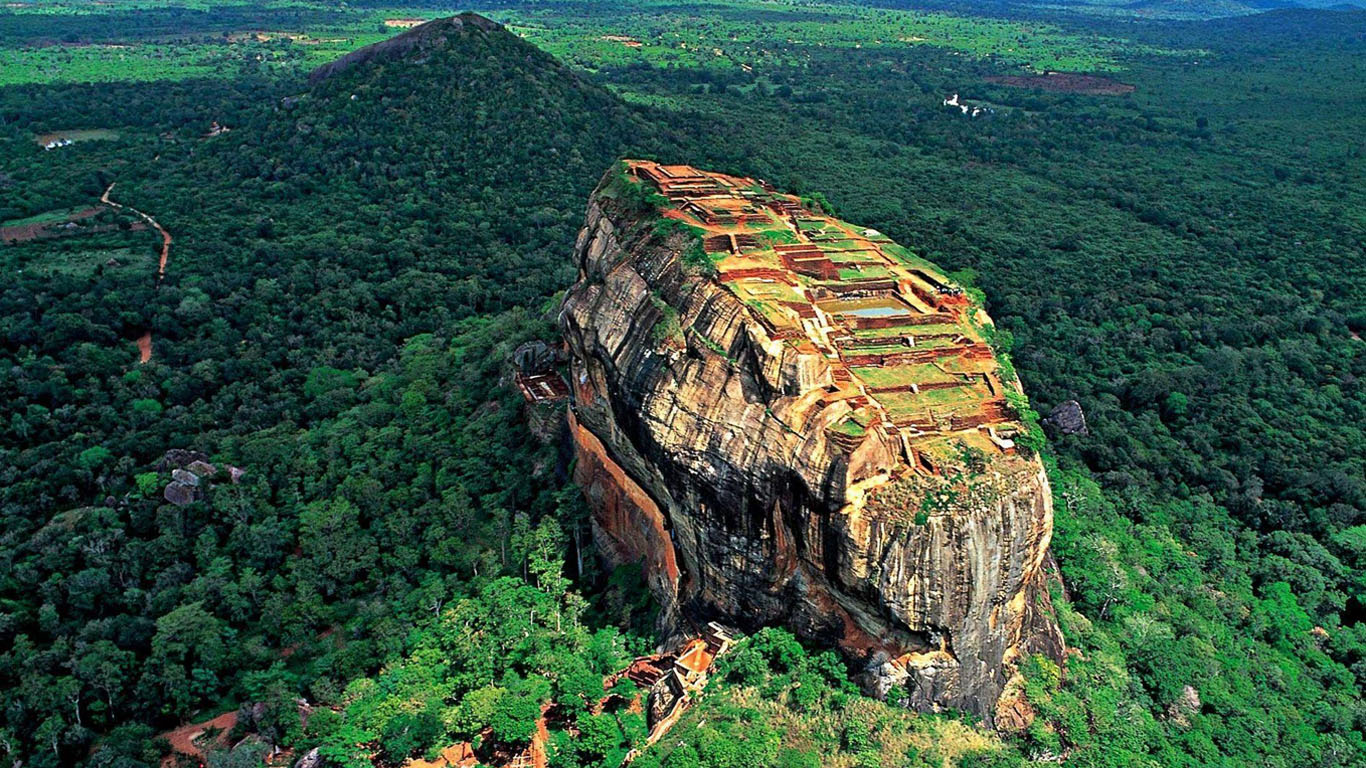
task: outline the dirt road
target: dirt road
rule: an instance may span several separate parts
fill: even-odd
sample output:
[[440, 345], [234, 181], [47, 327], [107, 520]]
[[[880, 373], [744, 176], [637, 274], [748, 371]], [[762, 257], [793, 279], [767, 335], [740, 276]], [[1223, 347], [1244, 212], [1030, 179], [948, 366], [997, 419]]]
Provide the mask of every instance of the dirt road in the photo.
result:
[[[141, 218], [162, 236], [162, 247], [160, 251], [157, 275], [157, 286], [159, 287], [164, 276], [173, 239], [170, 233], [148, 214], [135, 208], [113, 201], [110, 196], [116, 183], [111, 183], [100, 198], [101, 202], [107, 205], [130, 212]], [[150, 329], [137, 340], [139, 352], [139, 363], [145, 363], [151, 360], [152, 352], [152, 341]]]

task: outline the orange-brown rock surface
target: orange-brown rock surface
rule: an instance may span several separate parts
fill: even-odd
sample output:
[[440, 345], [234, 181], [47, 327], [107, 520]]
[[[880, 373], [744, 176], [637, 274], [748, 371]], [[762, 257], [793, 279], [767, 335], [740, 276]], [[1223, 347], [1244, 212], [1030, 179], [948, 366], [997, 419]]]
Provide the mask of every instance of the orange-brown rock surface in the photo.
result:
[[[571, 428], [577, 453], [576, 478], [589, 495], [599, 547], [613, 560], [643, 562], [652, 590], [665, 606], [666, 632], [715, 618], [749, 629], [780, 623], [810, 639], [838, 646], [860, 662], [868, 690], [919, 709], [956, 708], [995, 720], [998, 700], [1024, 654], [1042, 652], [1059, 659], [1063, 648], [1044, 586], [1052, 517], [1051, 496], [1041, 462], [1009, 438], [1018, 434], [1000, 390], [1015, 387], [973, 341], [986, 317], [936, 267], [908, 255], [904, 260], [949, 299], [922, 304], [907, 280], [868, 282], [859, 292], [812, 280], [791, 280], [791, 328], [752, 299], [758, 284], [736, 287], [735, 280], [769, 280], [772, 253], [741, 246], [754, 240], [740, 235], [792, 229], [790, 249], [818, 246], [834, 252], [811, 227], [838, 234], [839, 247], [901, 254], [886, 238], [821, 215], [755, 181], [635, 162], [609, 173], [591, 201], [575, 252], [580, 278], [565, 297], [561, 320], [571, 353]], [[930, 363], [961, 378], [962, 388], [947, 397], [915, 379], [920, 369], [893, 369], [911, 355], [888, 356], [885, 369], [852, 368], [859, 326], [837, 301], [906, 302], [908, 322], [933, 330], [961, 321], [953, 346]], [[944, 347], [910, 326], [896, 341], [916, 352]], [[648, 185], [668, 172], [705, 175], [707, 182]], [[725, 204], [737, 214], [706, 221], [686, 213]], [[1013, 699], [1003, 723], [1020, 719]], [[863, 273], [880, 276], [888, 270], [876, 264]], [[664, 217], [692, 226], [659, 226]]]

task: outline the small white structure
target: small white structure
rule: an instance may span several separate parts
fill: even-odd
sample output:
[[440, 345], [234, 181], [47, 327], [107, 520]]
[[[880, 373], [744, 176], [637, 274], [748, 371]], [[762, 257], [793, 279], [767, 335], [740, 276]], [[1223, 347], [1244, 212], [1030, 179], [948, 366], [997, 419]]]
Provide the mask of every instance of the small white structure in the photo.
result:
[[992, 108], [970, 104], [961, 100], [958, 93], [954, 93], [951, 97], [944, 99], [942, 103], [944, 107], [953, 107], [958, 109], [962, 114], [973, 118], [994, 112]]

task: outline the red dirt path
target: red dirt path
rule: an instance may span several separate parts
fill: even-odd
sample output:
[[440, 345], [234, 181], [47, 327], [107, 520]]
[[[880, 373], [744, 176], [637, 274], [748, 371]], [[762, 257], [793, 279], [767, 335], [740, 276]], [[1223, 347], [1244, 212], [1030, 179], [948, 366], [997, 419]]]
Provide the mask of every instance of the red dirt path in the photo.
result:
[[[170, 233], [151, 216], [137, 209], [112, 201], [110, 195], [116, 183], [111, 183], [100, 198], [103, 203], [135, 214], [144, 220], [149, 225], [161, 234], [163, 242], [159, 257], [157, 276], [158, 289], [164, 276], [173, 239]], [[148, 329], [137, 341], [139, 352], [139, 364], [146, 363], [151, 359], [152, 351], [152, 344], [151, 333]]]
[[160, 253], [157, 277], [159, 282], [163, 278], [168, 260], [172, 239], [171, 234], [151, 216], [137, 209], [112, 201], [110, 195], [115, 185], [111, 183], [100, 198], [103, 203], [128, 211], [135, 214], [144, 220], [152, 227], [160, 233], [163, 239], [163, 244]]

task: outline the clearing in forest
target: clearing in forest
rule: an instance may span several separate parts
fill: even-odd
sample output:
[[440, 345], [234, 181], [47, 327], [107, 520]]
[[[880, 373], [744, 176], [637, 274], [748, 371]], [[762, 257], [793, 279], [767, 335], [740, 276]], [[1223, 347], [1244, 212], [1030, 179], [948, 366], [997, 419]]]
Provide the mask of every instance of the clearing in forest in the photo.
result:
[[1136, 86], [1101, 76], [1061, 72], [1047, 72], [1042, 75], [1020, 76], [992, 76], [984, 78], [987, 82], [1018, 88], [1032, 88], [1049, 91], [1077, 93], [1089, 95], [1122, 95], [1135, 92]]
[[70, 129], [34, 135], [35, 142], [41, 146], [54, 146], [58, 144], [100, 140], [117, 140], [120, 135], [117, 131], [106, 129]]

